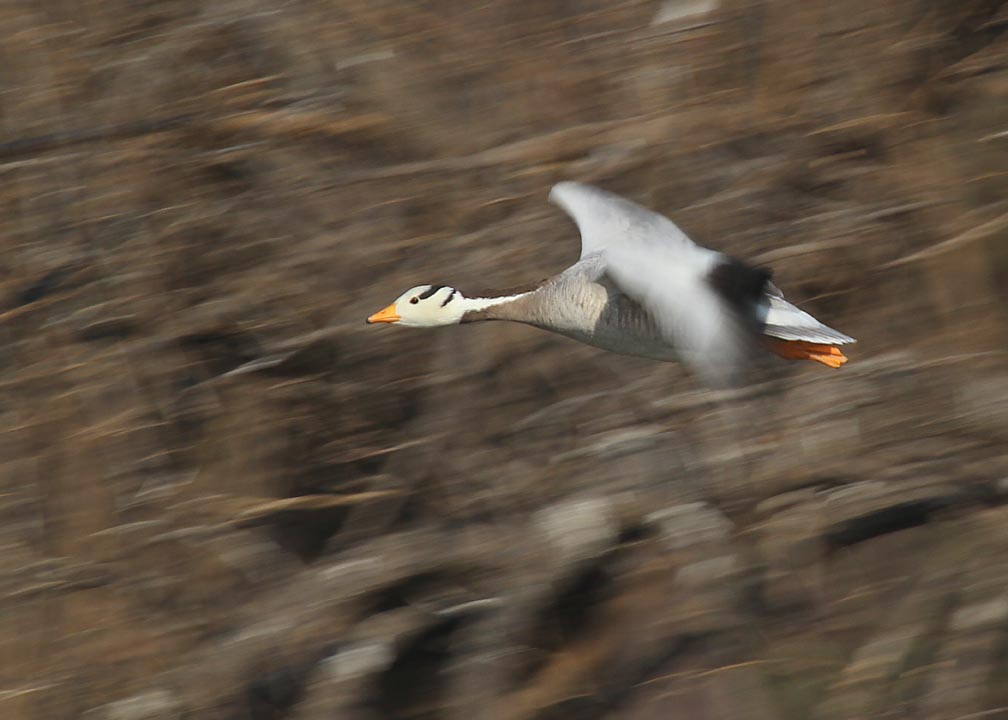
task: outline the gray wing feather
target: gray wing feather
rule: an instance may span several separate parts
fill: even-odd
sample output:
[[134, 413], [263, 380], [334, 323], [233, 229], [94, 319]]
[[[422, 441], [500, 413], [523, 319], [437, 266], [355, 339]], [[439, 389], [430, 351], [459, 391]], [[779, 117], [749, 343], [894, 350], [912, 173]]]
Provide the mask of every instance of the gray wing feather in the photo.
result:
[[720, 254], [698, 246], [669, 219], [632, 202], [588, 185], [563, 181], [550, 192], [550, 200], [564, 209], [578, 225], [582, 240], [582, 258], [598, 255], [604, 261], [605, 273], [625, 294], [640, 303], [651, 314], [664, 339], [676, 349], [679, 356], [712, 385], [726, 385], [736, 381], [743, 366], [743, 359], [752, 338], [735, 314], [714, 291], [706, 280], [711, 268], [723, 258]]
[[659, 243], [677, 247], [686, 252], [698, 249], [694, 242], [668, 218], [629, 200], [590, 185], [569, 181], [557, 183], [551, 190], [549, 200], [563, 209], [577, 224], [581, 233], [582, 247], [581, 258], [605, 250], [615, 245], [641, 238], [648, 238]]

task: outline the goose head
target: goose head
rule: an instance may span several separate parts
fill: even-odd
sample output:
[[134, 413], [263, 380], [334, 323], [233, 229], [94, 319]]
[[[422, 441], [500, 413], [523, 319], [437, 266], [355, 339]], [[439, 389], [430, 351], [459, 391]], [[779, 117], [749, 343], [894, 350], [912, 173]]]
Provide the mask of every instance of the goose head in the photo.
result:
[[440, 285], [422, 285], [411, 288], [401, 295], [390, 305], [367, 318], [365, 323], [388, 323], [414, 327], [435, 327], [456, 324], [460, 322], [465, 311], [461, 293], [452, 287]]

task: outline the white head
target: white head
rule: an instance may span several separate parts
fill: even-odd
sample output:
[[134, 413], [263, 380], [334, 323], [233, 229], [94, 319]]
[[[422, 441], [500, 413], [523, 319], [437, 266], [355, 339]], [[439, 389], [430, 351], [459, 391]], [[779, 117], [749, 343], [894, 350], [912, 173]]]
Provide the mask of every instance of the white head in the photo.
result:
[[391, 323], [414, 327], [434, 327], [459, 323], [468, 307], [462, 294], [454, 288], [438, 285], [422, 285], [412, 288], [404, 293], [389, 306], [367, 318], [366, 323]]

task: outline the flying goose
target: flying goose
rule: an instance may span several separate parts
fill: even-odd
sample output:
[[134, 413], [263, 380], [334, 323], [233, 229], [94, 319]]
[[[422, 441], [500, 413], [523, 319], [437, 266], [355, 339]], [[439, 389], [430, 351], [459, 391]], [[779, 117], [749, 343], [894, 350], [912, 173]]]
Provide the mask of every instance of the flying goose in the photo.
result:
[[496, 297], [468, 297], [447, 285], [419, 285], [405, 292], [390, 305], [367, 318], [366, 323], [391, 323], [413, 327], [432, 327], [484, 320], [509, 320], [533, 325], [609, 351], [664, 361], [683, 360], [711, 386], [735, 385], [764, 349], [787, 359], [808, 359], [836, 369], [848, 360], [837, 346], [856, 340], [827, 326], [785, 300], [780, 290], [770, 282], [771, 272], [693, 243], [670, 219], [626, 199], [586, 184], [562, 181], [553, 187], [548, 199], [566, 211], [580, 229], [582, 249], [577, 263], [528, 291]]

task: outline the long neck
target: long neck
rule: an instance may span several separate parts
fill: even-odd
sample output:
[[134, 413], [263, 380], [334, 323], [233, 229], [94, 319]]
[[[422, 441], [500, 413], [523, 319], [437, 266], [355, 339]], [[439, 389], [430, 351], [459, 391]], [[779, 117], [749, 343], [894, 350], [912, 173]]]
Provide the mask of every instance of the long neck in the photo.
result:
[[460, 323], [488, 320], [497, 320], [528, 321], [528, 301], [534, 296], [535, 290], [516, 294], [491, 297], [460, 298], [463, 313]]

